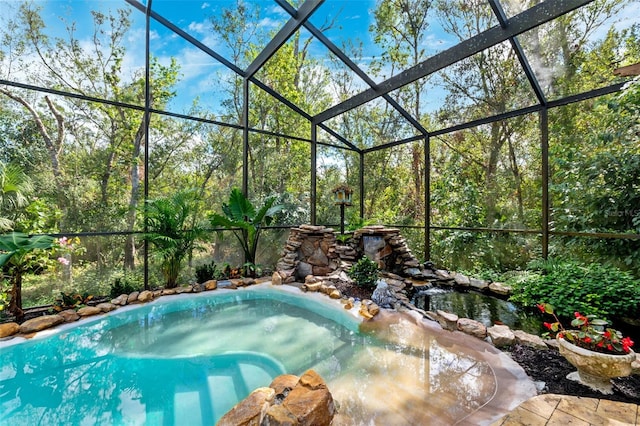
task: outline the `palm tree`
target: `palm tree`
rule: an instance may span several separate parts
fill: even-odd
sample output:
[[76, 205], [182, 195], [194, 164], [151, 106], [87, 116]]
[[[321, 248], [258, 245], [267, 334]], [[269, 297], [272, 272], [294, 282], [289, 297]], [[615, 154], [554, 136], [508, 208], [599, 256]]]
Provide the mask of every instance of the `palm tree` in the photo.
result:
[[26, 207], [29, 203], [27, 196], [33, 190], [33, 186], [29, 178], [20, 167], [13, 165], [0, 162], [0, 231], [5, 231], [12, 230], [18, 213], [21, 208]]
[[198, 242], [206, 237], [208, 231], [206, 227], [199, 224], [195, 215], [198, 210], [198, 204], [199, 198], [197, 192], [193, 190], [182, 190], [172, 196], [149, 200], [145, 203], [146, 211], [145, 222], [147, 230], [144, 238], [155, 247], [155, 255], [161, 259], [161, 267], [167, 289], [177, 287], [177, 280], [184, 259], [199, 247]]
[[[209, 217], [209, 221], [213, 227], [221, 227], [231, 230], [243, 248], [245, 259], [245, 276], [250, 275], [255, 276], [256, 256], [257, 249], [259, 238], [264, 225], [269, 226], [273, 221], [276, 214], [285, 207], [282, 205], [273, 205], [275, 198], [270, 198], [266, 200], [261, 208], [257, 210], [238, 188], [234, 188], [231, 192], [228, 204], [222, 204], [223, 215], [216, 213]], [[222, 233], [218, 231], [218, 236], [222, 237]]]

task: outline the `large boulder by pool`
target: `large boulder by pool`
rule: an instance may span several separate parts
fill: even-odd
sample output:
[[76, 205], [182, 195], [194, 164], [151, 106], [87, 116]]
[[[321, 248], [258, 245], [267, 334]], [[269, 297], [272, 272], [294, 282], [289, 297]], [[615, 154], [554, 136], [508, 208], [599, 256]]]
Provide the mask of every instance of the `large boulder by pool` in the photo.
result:
[[330, 425], [336, 411], [333, 399], [322, 377], [312, 370], [308, 370], [299, 378], [292, 375], [283, 375], [275, 378], [268, 388], [259, 388], [253, 391], [247, 398], [240, 402], [221, 418], [217, 424], [219, 426], [268, 425], [273, 426], [281, 425], [302, 426], [321, 426]]
[[24, 334], [32, 333], [46, 329], [62, 323], [64, 322], [64, 318], [59, 315], [45, 315], [25, 321], [20, 327], [20, 332]]

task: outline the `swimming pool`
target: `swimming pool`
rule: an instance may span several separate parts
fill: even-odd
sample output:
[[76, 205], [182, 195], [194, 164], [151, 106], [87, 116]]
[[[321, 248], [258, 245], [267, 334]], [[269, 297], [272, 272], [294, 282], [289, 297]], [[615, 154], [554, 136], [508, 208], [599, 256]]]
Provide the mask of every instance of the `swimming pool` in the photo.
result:
[[288, 373], [299, 375], [311, 367], [323, 376], [339, 406], [339, 416], [348, 424], [425, 424], [452, 424], [472, 417], [477, 424], [494, 420], [497, 415], [536, 393], [533, 386], [516, 364], [491, 346], [463, 334], [443, 332], [410, 316], [381, 314], [379, 320], [365, 323], [367, 330], [363, 330], [357, 317], [326, 297], [302, 294], [296, 288], [261, 285], [238, 290], [227, 290], [162, 298], [149, 304], [120, 309], [100, 319], [86, 320], [73, 327], [64, 327], [50, 335], [15, 344], [5, 341], [0, 349], [0, 424], [22, 425], [45, 424], [189, 424], [213, 424], [236, 403], [257, 387], [266, 386], [279, 374]]

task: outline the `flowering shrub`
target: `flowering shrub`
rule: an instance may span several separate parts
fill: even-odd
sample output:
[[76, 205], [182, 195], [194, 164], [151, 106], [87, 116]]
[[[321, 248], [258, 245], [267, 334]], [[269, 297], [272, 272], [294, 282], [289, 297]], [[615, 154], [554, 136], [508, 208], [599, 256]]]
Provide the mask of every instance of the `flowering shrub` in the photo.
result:
[[603, 320], [596, 318], [592, 315], [583, 315], [578, 312], [574, 313], [575, 318], [571, 322], [571, 326], [575, 328], [571, 330], [565, 330], [555, 313], [552, 305], [544, 303], [536, 305], [542, 313], [551, 314], [556, 321], [552, 323], [544, 322], [544, 326], [551, 332], [556, 333], [556, 338], [562, 338], [577, 346], [590, 350], [603, 353], [622, 354], [629, 353], [634, 343], [629, 337], [623, 337], [619, 331], [607, 327], [607, 322]]

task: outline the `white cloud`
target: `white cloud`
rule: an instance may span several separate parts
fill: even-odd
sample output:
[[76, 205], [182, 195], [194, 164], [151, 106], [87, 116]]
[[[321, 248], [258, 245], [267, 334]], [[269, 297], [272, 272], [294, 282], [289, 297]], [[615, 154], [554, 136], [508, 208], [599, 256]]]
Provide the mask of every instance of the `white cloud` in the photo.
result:
[[191, 22], [188, 26], [188, 30], [199, 34], [205, 34], [207, 30], [207, 24], [203, 22]]
[[265, 17], [258, 22], [258, 27], [266, 29], [273, 28], [271, 29], [278, 28], [278, 29], [282, 26], [282, 22], [273, 19], [268, 17]]

